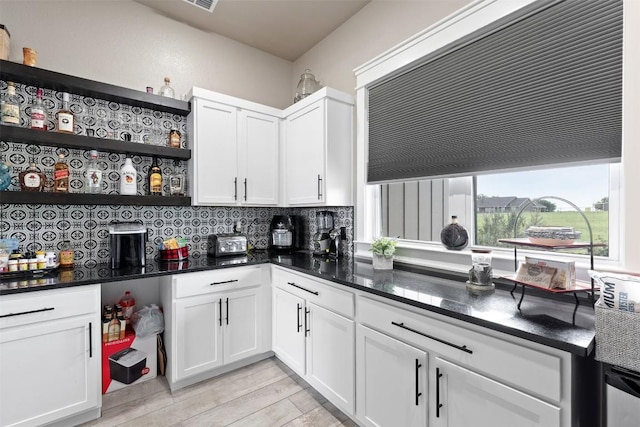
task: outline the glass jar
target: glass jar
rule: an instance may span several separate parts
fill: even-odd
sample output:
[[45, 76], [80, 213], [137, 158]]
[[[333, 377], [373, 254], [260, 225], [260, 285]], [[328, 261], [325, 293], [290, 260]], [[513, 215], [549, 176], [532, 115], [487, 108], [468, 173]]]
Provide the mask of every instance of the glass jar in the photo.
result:
[[302, 75], [298, 84], [296, 94], [294, 99], [294, 103], [297, 102], [313, 93], [319, 89], [319, 85], [315, 78], [310, 69], [306, 69]]
[[492, 254], [490, 249], [472, 249], [472, 267], [469, 271], [469, 284], [476, 286], [480, 286], [493, 287], [492, 276], [492, 268], [491, 264], [492, 258]]

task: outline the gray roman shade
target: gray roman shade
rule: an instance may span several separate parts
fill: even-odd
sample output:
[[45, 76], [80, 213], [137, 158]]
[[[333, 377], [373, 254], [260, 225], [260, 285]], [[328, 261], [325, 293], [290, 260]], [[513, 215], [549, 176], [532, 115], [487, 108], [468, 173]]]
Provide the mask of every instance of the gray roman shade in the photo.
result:
[[622, 0], [568, 0], [556, 3], [500, 28], [482, 36], [475, 34], [468, 43], [454, 50], [436, 53], [410, 70], [370, 87], [368, 92], [369, 136], [368, 183], [478, 173], [497, 170], [600, 160], [617, 161], [621, 156], [622, 112]]

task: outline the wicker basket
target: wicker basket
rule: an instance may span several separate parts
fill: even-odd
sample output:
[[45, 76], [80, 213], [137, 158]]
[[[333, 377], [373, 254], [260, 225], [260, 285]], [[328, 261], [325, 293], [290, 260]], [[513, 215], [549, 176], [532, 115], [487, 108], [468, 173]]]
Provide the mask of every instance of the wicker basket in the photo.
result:
[[596, 335], [596, 360], [610, 364], [620, 366], [635, 371], [640, 371], [640, 314], [607, 308], [600, 300], [595, 305]]

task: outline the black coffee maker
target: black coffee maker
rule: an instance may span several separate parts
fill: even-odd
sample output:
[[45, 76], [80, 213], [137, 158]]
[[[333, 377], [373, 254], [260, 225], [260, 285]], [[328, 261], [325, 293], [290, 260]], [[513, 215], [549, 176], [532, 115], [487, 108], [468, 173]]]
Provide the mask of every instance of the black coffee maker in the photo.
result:
[[269, 247], [271, 250], [285, 252], [290, 252], [301, 248], [301, 240], [303, 235], [302, 224], [302, 220], [300, 217], [292, 215], [277, 215], [272, 218], [269, 233]]

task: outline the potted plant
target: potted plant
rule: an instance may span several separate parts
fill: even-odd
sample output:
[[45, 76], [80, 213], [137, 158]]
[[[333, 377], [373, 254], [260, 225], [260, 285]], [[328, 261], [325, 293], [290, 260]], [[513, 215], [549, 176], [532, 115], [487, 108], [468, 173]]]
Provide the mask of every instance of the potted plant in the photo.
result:
[[393, 257], [395, 253], [396, 244], [397, 244], [396, 240], [388, 237], [379, 237], [373, 241], [370, 249], [373, 253], [373, 269], [388, 270], [393, 269]]

